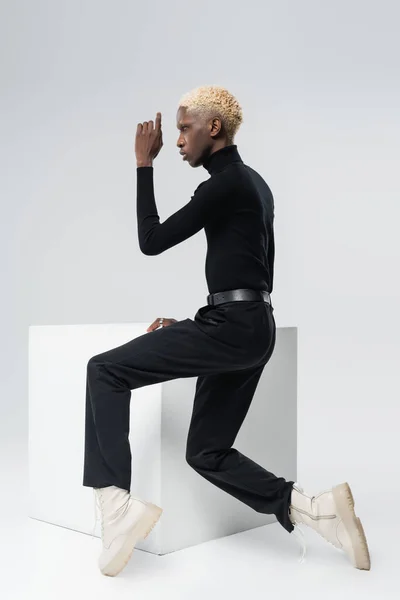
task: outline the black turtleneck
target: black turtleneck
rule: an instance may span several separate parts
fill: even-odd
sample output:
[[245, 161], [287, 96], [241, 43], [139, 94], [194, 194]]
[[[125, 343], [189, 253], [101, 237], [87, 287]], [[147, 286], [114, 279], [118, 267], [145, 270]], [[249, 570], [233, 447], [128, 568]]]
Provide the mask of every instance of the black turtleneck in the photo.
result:
[[189, 238], [204, 228], [207, 241], [205, 272], [209, 293], [239, 288], [248, 288], [272, 292], [275, 248], [273, 227], [274, 215], [274, 200], [269, 186], [255, 170], [244, 164], [235, 145], [229, 145], [211, 154], [202, 165], [211, 176], [199, 185], [188, 203], [161, 223], [157, 210], [154, 193], [153, 167], [137, 167], [137, 218], [139, 247], [145, 255], [157, 255]]

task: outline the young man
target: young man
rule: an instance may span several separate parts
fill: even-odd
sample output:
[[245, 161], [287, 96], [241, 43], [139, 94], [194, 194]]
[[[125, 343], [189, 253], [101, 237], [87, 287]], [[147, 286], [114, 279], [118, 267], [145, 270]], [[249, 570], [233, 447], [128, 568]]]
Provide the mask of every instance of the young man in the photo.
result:
[[354, 513], [354, 502], [347, 482], [311, 497], [296, 483], [274, 475], [232, 447], [234, 441], [247, 413], [262, 372], [275, 347], [276, 328], [271, 301], [274, 267], [274, 200], [268, 185], [256, 171], [244, 164], [233, 139], [242, 121], [242, 111], [236, 99], [224, 87], [206, 86], [195, 89], [181, 98], [177, 114], [178, 146], [183, 159], [193, 167], [203, 166], [211, 177], [199, 185], [188, 203], [161, 224], [154, 196], [153, 163], [162, 146], [161, 114], [157, 113], [156, 120], [138, 124], [135, 143], [137, 166], [137, 219], [139, 248], [145, 255], [158, 255], [204, 229], [207, 240], [205, 270], [208, 289], [207, 304], [199, 309], [193, 319], [158, 318], [149, 327], [146, 333], [127, 343], [91, 358], [87, 366], [85, 454], [83, 485], [93, 487], [101, 509], [103, 551], [99, 560], [101, 573], [112, 576], [118, 574], [127, 563], [138, 540], [146, 537], [161, 515], [162, 508], [131, 495], [131, 456], [128, 436], [131, 389], [183, 377], [197, 377], [193, 411], [187, 439], [186, 461], [204, 478], [259, 512], [275, 514], [278, 521], [290, 534], [299, 523], [307, 524], [331, 543], [347, 553], [356, 568], [370, 569], [368, 547], [361, 523]]

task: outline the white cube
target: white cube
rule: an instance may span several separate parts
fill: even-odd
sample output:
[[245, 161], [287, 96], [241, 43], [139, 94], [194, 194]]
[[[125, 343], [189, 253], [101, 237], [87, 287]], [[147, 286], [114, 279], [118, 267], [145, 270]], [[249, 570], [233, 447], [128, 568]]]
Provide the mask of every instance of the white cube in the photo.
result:
[[[145, 333], [148, 323], [123, 323], [117, 324], [64, 325], [29, 326], [29, 472], [30, 482], [29, 517], [89, 534], [100, 535], [100, 521], [95, 525], [95, 502], [93, 490], [82, 485], [84, 449], [86, 369], [89, 358], [123, 344]], [[275, 515], [259, 513], [203, 478], [186, 462], [185, 451], [197, 377], [170, 380], [132, 390], [130, 409], [130, 439], [132, 458], [131, 494], [159, 505], [163, 510], [161, 518], [149, 536], [135, 547], [160, 555], [276, 521]], [[269, 471], [288, 480], [297, 481], [297, 327], [277, 328], [275, 351], [264, 369], [248, 413], [233, 446]]]

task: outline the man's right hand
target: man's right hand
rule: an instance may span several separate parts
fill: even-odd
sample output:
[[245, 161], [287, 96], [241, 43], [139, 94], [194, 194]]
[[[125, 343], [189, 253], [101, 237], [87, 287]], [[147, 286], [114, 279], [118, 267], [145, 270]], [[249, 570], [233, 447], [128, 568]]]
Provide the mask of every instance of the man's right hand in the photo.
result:
[[161, 326], [159, 319], [161, 318], [157, 318], [147, 329], [146, 331], [149, 332], [157, 329], [160, 327], [164, 327], [172, 324], [177, 322], [177, 320], [172, 318], [163, 318], [163, 322]]

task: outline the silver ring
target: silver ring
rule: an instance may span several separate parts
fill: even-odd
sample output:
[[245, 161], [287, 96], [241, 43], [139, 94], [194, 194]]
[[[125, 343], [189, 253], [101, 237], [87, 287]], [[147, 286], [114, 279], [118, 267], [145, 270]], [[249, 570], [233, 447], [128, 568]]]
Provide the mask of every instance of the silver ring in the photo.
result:
[[163, 325], [163, 322], [164, 318], [159, 318], [159, 321], [160, 325]]

